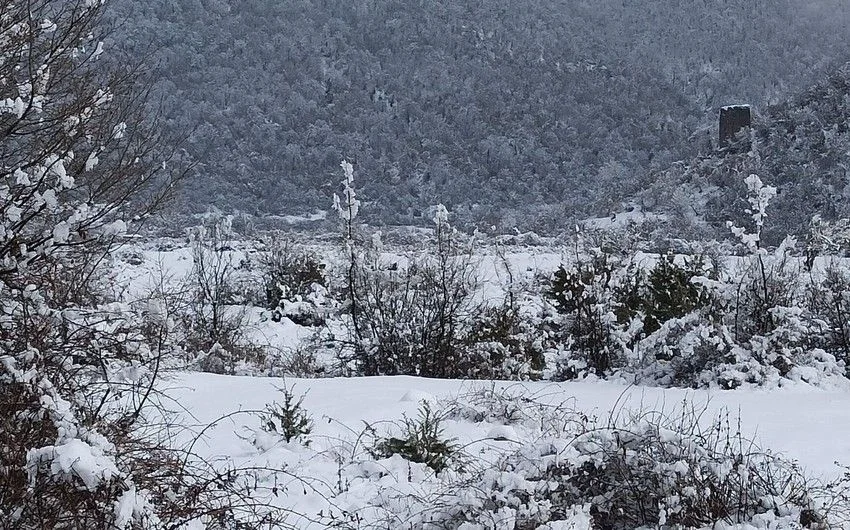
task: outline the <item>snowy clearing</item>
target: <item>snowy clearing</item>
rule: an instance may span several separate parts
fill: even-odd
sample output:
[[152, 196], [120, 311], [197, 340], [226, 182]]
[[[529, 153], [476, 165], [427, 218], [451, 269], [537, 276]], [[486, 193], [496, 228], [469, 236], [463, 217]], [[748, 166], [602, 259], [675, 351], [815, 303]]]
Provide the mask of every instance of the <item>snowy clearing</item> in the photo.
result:
[[[444, 403], [495, 384], [495, 389], [514, 395], [530, 395], [540, 402], [565, 403], [605, 422], [610, 415], [627, 416], [629, 412], [662, 410], [672, 415], [683, 407], [705, 410], [700, 419], [709, 422], [727, 412], [734, 430], [738, 415], [744, 437], [753, 439], [759, 447], [799, 462], [809, 476], [832, 479], [842, 471], [834, 462], [850, 462], [850, 393], [818, 390], [806, 386], [770, 391], [702, 391], [633, 387], [604, 382], [528, 383], [438, 380], [402, 376], [312, 380], [226, 376], [196, 373], [175, 373], [168, 376], [166, 394], [181, 408], [184, 425], [202, 428], [215, 421], [215, 426], [205, 430], [195, 449], [199, 455], [221, 464], [268, 467], [292, 473], [287, 487], [282, 487], [276, 502], [304, 516], [292, 520], [298, 527], [321, 528], [330, 523], [321, 518], [337, 509], [356, 514], [361, 524], [374, 524], [384, 516], [373, 507], [389, 493], [423, 495], [437, 487], [432, 472], [422, 465], [410, 464], [396, 457], [384, 460], [356, 459], [366, 422], [380, 428], [404, 417], [415, 417], [421, 400]], [[302, 405], [315, 421], [309, 447], [277, 440], [253, 440], [252, 433], [260, 433], [255, 412], [278, 399], [284, 386], [306, 396]], [[514, 450], [520, 445], [533, 443], [534, 430], [518, 426], [445, 420], [445, 435], [455, 439], [468, 453], [480, 455], [483, 465], [489, 453]], [[371, 466], [382, 470], [375, 475], [367, 470]]]

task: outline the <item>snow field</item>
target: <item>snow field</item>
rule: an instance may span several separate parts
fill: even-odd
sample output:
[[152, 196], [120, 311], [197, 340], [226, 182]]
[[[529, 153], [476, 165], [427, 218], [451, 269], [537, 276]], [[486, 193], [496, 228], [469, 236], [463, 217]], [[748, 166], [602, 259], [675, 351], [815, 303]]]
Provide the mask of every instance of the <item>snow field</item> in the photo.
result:
[[[845, 471], [838, 464], [850, 462], [850, 391], [837, 385], [825, 390], [790, 380], [771, 390], [750, 388], [733, 391], [668, 389], [632, 386], [619, 382], [589, 380], [581, 382], [503, 382], [435, 380], [404, 376], [318, 379], [229, 376], [179, 371], [168, 373], [160, 384], [166, 407], [178, 414], [175, 443], [191, 445], [197, 456], [219, 468], [254, 469], [252, 495], [292, 512], [289, 522], [296, 528], [329, 528], [341, 525], [356, 528], [426, 528], [431, 512], [454, 500], [446, 493], [471, 474], [487, 476], [501, 458], [532, 447], [547, 427], [536, 414], [523, 415], [522, 406], [559, 405], [603, 423], [647, 411], [660, 411], [672, 417], [682, 410], [695, 411], [706, 426], [720, 416], [760, 448], [798, 463], [808, 476], [830, 481]], [[403, 417], [415, 419], [424, 401], [446, 416], [442, 424], [444, 436], [461, 449], [464, 470], [448, 469], [437, 475], [425, 465], [408, 462], [398, 455], [380, 459], [369, 453], [369, 425], [378, 435], [397, 436]], [[192, 270], [191, 250], [178, 247], [165, 250], [131, 249], [141, 260], [118, 267], [115, 279], [125, 301], [143, 299], [162, 282], [176, 285]], [[549, 272], [570, 258], [567, 248], [508, 248], [503, 257], [484, 251], [478, 261], [483, 300], [500, 300], [507, 281], [504, 259], [510, 264], [514, 282], [534, 282], [536, 274]], [[281, 401], [284, 386], [303, 398], [303, 408], [312, 418], [312, 431], [304, 439], [288, 442], [261, 429], [259, 414], [269, 404]], [[284, 319], [274, 323], [265, 310], [250, 306], [233, 306], [232, 311], [246, 311], [246, 335], [252, 342], [283, 351], [294, 347], [313, 332]], [[520, 397], [519, 422], [499, 421], [501, 410], [476, 420], [454, 412], [475, 406], [473, 393], [484, 390]], [[590, 517], [579, 508], [567, 522], [551, 523], [541, 528], [588, 528]], [[503, 513], [479, 528], [510, 528], [516, 514]], [[405, 261], [404, 252], [385, 252], [386, 260]], [[234, 262], [255, 251], [250, 248], [236, 248]], [[779, 523], [767, 521], [757, 527], [786, 528]], [[334, 255], [327, 247], [314, 249], [324, 257]], [[648, 265], [657, 257], [642, 254]], [[494, 480], [515, 480], [508, 475]]]
[[[196, 430], [214, 422], [215, 426], [204, 431], [195, 448], [199, 455], [219, 465], [256, 466], [285, 472], [267, 474], [268, 484], [278, 484], [278, 495], [269, 495], [270, 501], [296, 512], [292, 520], [298, 528], [324, 528], [331, 524], [328, 515], [351, 514], [361, 524], [383, 524], [405, 499], [426, 499], [439, 494], [449, 477], [438, 477], [423, 464], [412, 464], [397, 456], [377, 461], [366, 455], [364, 429], [367, 422], [380, 432], [395, 433], [403, 415], [415, 419], [421, 400], [439, 404], [466, 403], [472, 391], [491, 388], [508, 394], [530, 396], [541, 403], [562, 404], [602, 421], [643, 411], [663, 411], [672, 415], [683, 408], [701, 411], [701, 420], [707, 424], [719, 416], [728, 416], [734, 429], [739, 417], [743, 435], [759, 447], [798, 462], [809, 476], [830, 480], [843, 472], [835, 463], [850, 462], [850, 393], [818, 390], [804, 385], [772, 391], [742, 390], [729, 392], [631, 387], [608, 382], [529, 383], [434, 380], [404, 376], [313, 380], [227, 376], [197, 373], [181, 373], [168, 376], [166, 394], [181, 407], [184, 424]], [[507, 426], [497, 421], [477, 423], [460, 418], [443, 421], [444, 433], [485, 469], [500, 456], [531, 444], [540, 436], [540, 427], [521, 422]], [[286, 443], [259, 430], [259, 419], [249, 411], [256, 411], [281, 398], [279, 389], [285, 386], [305, 396], [303, 406], [314, 420], [308, 448], [297, 442]], [[218, 419], [239, 410], [245, 413]], [[399, 527], [410, 521], [398, 520]]]

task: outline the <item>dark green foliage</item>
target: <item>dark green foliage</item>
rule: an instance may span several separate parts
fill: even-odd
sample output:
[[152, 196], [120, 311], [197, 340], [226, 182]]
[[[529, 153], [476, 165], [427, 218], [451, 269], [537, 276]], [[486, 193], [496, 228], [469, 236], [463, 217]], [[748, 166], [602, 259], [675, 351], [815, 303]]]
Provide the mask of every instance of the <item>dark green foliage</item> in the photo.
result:
[[808, 304], [812, 314], [824, 324], [822, 331], [817, 340], [817, 345], [844, 362], [850, 371], [850, 274], [835, 263], [830, 263], [824, 272], [824, 278], [810, 286], [808, 294]]
[[487, 307], [476, 317], [466, 341], [473, 352], [477, 352], [481, 357], [474, 362], [469, 371], [477, 378], [496, 379], [538, 379], [545, 366], [544, 350], [537, 339], [539, 334], [527, 316], [522, 315], [518, 309], [506, 303], [499, 306]]
[[[696, 310], [707, 306], [712, 301], [707, 289], [692, 282], [693, 277], [705, 274], [702, 258], [687, 259], [683, 265], [676, 264], [673, 255], [662, 256], [653, 268], [646, 270], [634, 264], [618, 265], [611, 254], [600, 252], [589, 260], [579, 260], [571, 269], [561, 265], [552, 278], [547, 294], [558, 312], [565, 317], [560, 339], [568, 349], [582, 358], [596, 375], [604, 375], [621, 363], [620, 356], [624, 345], [618, 344], [613, 335], [615, 326], [621, 329], [629, 328], [635, 318], [642, 318], [642, 335], [646, 336], [658, 330], [666, 321], [683, 317]], [[636, 336], [626, 345], [630, 347], [641, 337]]]
[[686, 259], [684, 265], [677, 265], [674, 260], [674, 256], [669, 254], [661, 257], [656, 265], [646, 273], [636, 272], [633, 277], [636, 287], [628, 292], [628, 297], [618, 300], [623, 310], [622, 315], [618, 315], [618, 320], [624, 322], [639, 313], [644, 317], [643, 332], [648, 335], [658, 330], [663, 323], [671, 319], [682, 317], [697, 309], [704, 307], [710, 303], [710, 295], [705, 288], [691, 281], [696, 276], [701, 276], [705, 273], [700, 256]]
[[610, 282], [614, 267], [609, 262], [609, 256], [603, 253], [585, 263], [580, 261], [571, 269], [567, 269], [563, 264], [555, 271], [550, 288], [547, 294], [553, 301], [559, 312], [568, 313], [579, 310], [583, 306], [598, 303], [598, 298], [589, 292], [590, 286], [600, 280], [605, 286]]
[[[423, 402], [419, 410], [419, 414], [416, 419], [404, 418], [400, 437], [388, 437], [378, 438], [370, 449], [370, 453], [376, 458], [387, 458], [396, 454], [412, 462], [425, 464], [436, 472], [444, 470], [456, 459], [458, 448], [454, 445], [452, 440], [445, 439], [441, 425], [442, 417], [433, 411], [427, 402]], [[368, 431], [374, 435], [374, 429], [367, 427]]]
[[609, 323], [605, 319], [607, 299], [611, 296], [611, 281], [615, 269], [609, 254], [601, 253], [586, 261], [579, 260], [571, 269], [561, 265], [555, 272], [549, 288], [546, 293], [553, 302], [558, 312], [567, 316], [564, 339], [572, 341], [569, 349], [582, 355], [593, 372], [598, 375], [604, 375], [615, 366], [614, 349]]
[[266, 406], [266, 412], [261, 414], [261, 427], [266, 431], [280, 436], [288, 443], [296, 439], [306, 446], [310, 443], [306, 438], [312, 431], [312, 420], [302, 405], [304, 395], [296, 398], [292, 390], [285, 387], [281, 389], [283, 396], [283, 402], [276, 402]]

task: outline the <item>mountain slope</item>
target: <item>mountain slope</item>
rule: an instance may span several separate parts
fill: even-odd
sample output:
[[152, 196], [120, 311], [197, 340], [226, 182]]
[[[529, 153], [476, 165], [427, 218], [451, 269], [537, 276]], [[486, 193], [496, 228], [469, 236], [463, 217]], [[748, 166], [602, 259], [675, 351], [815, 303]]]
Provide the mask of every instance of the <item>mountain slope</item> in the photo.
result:
[[714, 121], [710, 109], [732, 101], [769, 102], [849, 50], [843, 39], [834, 39], [844, 20], [830, 0], [816, 2], [723, 0], [651, 2], [536, 0], [521, 5], [503, 0], [344, 1], [198, 0], [184, 2], [115, 0], [116, 17], [125, 21], [114, 36], [121, 55], [138, 58], [154, 44], [160, 67], [156, 86], [167, 107], [171, 129], [191, 131], [188, 150], [200, 163], [198, 175], [188, 186], [183, 198], [195, 210], [210, 205], [259, 213], [290, 213], [326, 207], [339, 179], [338, 163], [343, 157], [355, 162], [363, 197], [376, 205], [363, 211], [374, 222], [416, 222], [429, 204], [447, 203], [460, 221], [487, 223], [554, 225], [567, 216], [598, 212], [640, 188], [647, 170], [662, 168], [697, 151], [692, 135]]
[[674, 220], [671, 226], [687, 226], [691, 233], [725, 235], [725, 221], [742, 219], [747, 206], [743, 180], [750, 173], [758, 174], [763, 181], [778, 188], [778, 196], [770, 203], [767, 226], [769, 239], [776, 242], [786, 234], [801, 233], [813, 216], [819, 215], [827, 221], [850, 216], [850, 62], [798, 95], [780, 104], [769, 107], [756, 116], [752, 129], [752, 150], [736, 146], [678, 164], [660, 174], [654, 184], [642, 196], [650, 209], [671, 214]]

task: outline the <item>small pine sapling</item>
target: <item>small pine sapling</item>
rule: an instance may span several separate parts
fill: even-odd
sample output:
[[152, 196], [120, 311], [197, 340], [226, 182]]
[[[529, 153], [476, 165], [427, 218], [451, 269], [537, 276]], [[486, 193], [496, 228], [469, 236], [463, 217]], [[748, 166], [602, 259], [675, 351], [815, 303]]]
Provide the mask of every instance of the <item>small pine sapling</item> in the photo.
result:
[[455, 444], [453, 440], [444, 438], [444, 434], [442, 426], [442, 416], [434, 412], [429, 404], [423, 401], [417, 419], [403, 418], [402, 431], [400, 437], [377, 437], [375, 430], [367, 424], [367, 432], [378, 438], [369, 450], [370, 454], [376, 458], [388, 458], [396, 454], [411, 462], [418, 463], [423, 463], [438, 473], [448, 467], [457, 456], [459, 449]]
[[266, 411], [260, 414], [261, 426], [264, 431], [281, 437], [287, 442], [298, 441], [307, 447], [310, 442], [307, 438], [312, 433], [313, 421], [303, 406], [304, 395], [296, 397], [292, 389], [285, 387], [280, 390], [283, 396], [283, 402], [275, 402], [266, 406]]

